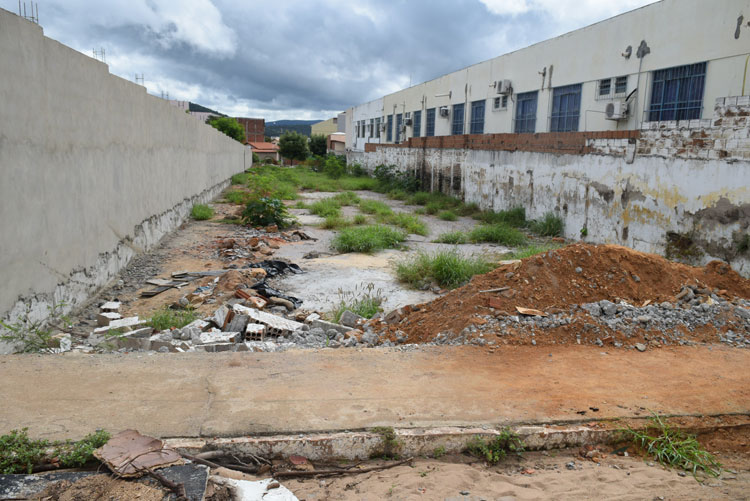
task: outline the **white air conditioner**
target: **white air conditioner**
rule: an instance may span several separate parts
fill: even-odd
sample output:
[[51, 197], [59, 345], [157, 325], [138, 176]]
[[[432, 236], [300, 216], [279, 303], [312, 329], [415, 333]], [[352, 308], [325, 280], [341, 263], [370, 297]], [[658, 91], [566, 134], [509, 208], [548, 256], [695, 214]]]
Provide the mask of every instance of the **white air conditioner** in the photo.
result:
[[439, 112], [440, 116], [445, 118], [449, 117], [450, 113], [450, 111], [449, 107], [445, 106], [441, 106], [439, 109]]
[[507, 95], [512, 93], [512, 85], [510, 80], [496, 81], [496, 88], [497, 94]]
[[607, 104], [605, 112], [605, 118], [609, 120], [620, 120], [628, 118], [628, 104], [623, 101], [613, 101]]
[[411, 118], [405, 118], [404, 121], [404, 126], [412, 126], [412, 122], [413, 123]]

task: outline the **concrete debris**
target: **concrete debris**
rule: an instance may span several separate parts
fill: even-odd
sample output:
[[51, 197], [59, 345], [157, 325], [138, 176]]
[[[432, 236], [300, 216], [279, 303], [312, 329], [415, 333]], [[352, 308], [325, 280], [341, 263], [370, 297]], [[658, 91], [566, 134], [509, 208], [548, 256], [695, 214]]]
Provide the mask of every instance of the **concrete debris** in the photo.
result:
[[129, 317], [111, 321], [108, 326], [104, 326], [94, 329], [95, 334], [103, 333], [113, 329], [132, 328], [132, 327], [145, 324], [146, 320], [142, 320], [137, 316], [133, 317]]
[[161, 440], [155, 438], [142, 435], [137, 430], [126, 430], [115, 435], [103, 446], [93, 452], [95, 457], [105, 463], [110, 470], [120, 476], [126, 478], [143, 476], [147, 468], [152, 470], [185, 463], [182, 458], [175, 450], [165, 446]]
[[350, 327], [356, 327], [360, 322], [365, 320], [364, 318], [357, 314], [350, 311], [351, 310], [347, 310], [342, 313], [339, 323], [342, 325]]
[[254, 323], [247, 323], [245, 331], [245, 339], [249, 341], [256, 340], [263, 341], [265, 337], [266, 331], [266, 326], [262, 324]]
[[289, 490], [278, 482], [271, 478], [259, 481], [238, 480], [227, 478], [222, 478], [222, 482], [232, 485], [237, 496], [237, 501], [299, 501], [297, 497]]
[[100, 310], [103, 312], [117, 312], [122, 304], [118, 301], [109, 301], [104, 303], [100, 306]]
[[249, 308], [239, 305], [233, 305], [234, 313], [246, 315], [255, 323], [264, 325], [268, 328], [266, 332], [268, 335], [281, 336], [286, 336], [302, 328], [304, 324], [275, 315], [270, 314], [256, 309]]
[[122, 317], [119, 313], [115, 312], [102, 312], [97, 315], [97, 324], [99, 327], [108, 326], [113, 321], [122, 319]]

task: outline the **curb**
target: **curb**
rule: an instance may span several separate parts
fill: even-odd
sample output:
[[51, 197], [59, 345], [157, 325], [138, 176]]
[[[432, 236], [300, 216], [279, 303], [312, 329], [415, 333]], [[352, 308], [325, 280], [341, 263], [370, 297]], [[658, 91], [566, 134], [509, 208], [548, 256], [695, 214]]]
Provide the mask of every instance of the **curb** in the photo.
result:
[[[222, 450], [239, 455], [254, 455], [269, 458], [285, 458], [291, 455], [298, 455], [313, 460], [345, 459], [352, 460], [363, 460], [383, 453], [383, 438], [381, 434], [371, 431], [345, 431], [309, 434], [224, 438], [173, 438], [165, 440], [166, 445], [184, 453], [193, 455], [210, 450]], [[619, 441], [619, 429], [626, 426], [636, 429], [646, 429], [649, 418], [591, 421], [583, 423], [560, 425], [521, 425], [509, 426], [524, 442], [527, 451], [580, 447], [589, 444], [613, 444]], [[443, 453], [459, 453], [465, 450], [468, 442], [476, 436], [491, 437], [500, 435], [504, 427], [437, 427], [426, 429], [394, 429], [395, 439], [398, 443], [397, 453], [402, 456], [433, 456], [437, 448]], [[699, 434], [750, 426], [750, 416], [744, 414], [701, 417], [689, 416], [677, 416], [667, 417], [668, 424], [693, 434]]]

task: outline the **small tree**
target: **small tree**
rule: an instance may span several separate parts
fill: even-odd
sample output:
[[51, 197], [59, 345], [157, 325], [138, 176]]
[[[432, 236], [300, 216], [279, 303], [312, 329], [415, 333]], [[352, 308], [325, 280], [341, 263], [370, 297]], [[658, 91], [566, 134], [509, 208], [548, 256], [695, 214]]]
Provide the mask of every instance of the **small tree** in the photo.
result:
[[288, 159], [301, 161], [306, 159], [309, 155], [308, 140], [307, 136], [289, 130], [282, 135], [279, 141], [279, 152], [281, 156]]
[[313, 155], [321, 156], [325, 156], [327, 151], [327, 143], [325, 135], [312, 135], [310, 142], [310, 150]]
[[244, 128], [236, 119], [228, 117], [222, 117], [218, 118], [210, 118], [207, 123], [228, 136], [242, 143], [244, 143], [246, 137]]

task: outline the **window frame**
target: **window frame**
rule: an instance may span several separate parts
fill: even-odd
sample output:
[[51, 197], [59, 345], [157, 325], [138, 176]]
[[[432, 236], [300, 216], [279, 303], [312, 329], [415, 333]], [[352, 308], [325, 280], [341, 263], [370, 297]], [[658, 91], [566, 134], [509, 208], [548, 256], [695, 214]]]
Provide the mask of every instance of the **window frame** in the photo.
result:
[[[700, 119], [702, 115], [708, 62], [701, 62], [656, 70], [652, 72], [651, 94], [649, 100], [649, 107], [647, 111], [648, 121], [667, 121]], [[667, 101], [668, 85], [675, 86], [674, 100]], [[690, 96], [680, 96], [686, 86]]]
[[387, 116], [387, 118], [386, 141], [390, 143], [391, 142], [393, 142], [393, 114], [391, 114]]
[[413, 137], [421, 137], [421, 130], [422, 110], [417, 110], [412, 113], [412, 123]]
[[[516, 94], [516, 109], [514, 115], [514, 133], [535, 133], [538, 108], [538, 91], [532, 91]], [[526, 110], [526, 103], [533, 103], [533, 110]], [[525, 111], [522, 115], [520, 114]]]
[[434, 137], [435, 135], [436, 108], [434, 107], [432, 108], [426, 109], [425, 118], [425, 137]]
[[552, 106], [549, 123], [549, 132], [574, 132], [579, 131], [582, 89], [582, 84], [576, 84], [566, 85], [553, 88], [552, 102]]
[[[484, 134], [484, 129], [486, 114], [486, 99], [471, 102], [470, 123], [469, 134]], [[479, 110], [481, 107], [481, 121], [479, 115]]]
[[395, 143], [398, 144], [401, 142], [401, 138], [403, 122], [403, 115], [402, 113], [398, 113], [397, 115], [396, 113], [396, 117], [395, 124], [396, 122], [395, 137]]
[[[451, 135], [463, 135], [465, 126], [465, 103], [458, 103], [452, 105], [451, 114]], [[460, 110], [460, 113], [457, 111]]]

